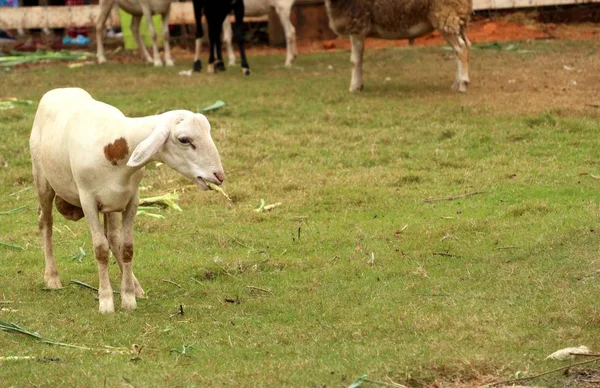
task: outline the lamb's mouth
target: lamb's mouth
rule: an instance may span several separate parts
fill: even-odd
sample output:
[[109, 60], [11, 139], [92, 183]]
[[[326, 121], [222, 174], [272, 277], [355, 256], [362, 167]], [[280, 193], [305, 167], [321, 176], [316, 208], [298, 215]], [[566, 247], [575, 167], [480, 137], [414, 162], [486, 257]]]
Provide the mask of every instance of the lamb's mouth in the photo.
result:
[[197, 178], [198, 186], [203, 190], [211, 190], [207, 183], [202, 177], [198, 176]]

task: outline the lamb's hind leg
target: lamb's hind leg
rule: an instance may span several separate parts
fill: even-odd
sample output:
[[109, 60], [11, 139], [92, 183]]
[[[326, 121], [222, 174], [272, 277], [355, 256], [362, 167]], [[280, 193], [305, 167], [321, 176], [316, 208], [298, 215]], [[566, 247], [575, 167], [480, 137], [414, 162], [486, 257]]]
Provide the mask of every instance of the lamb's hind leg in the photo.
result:
[[353, 65], [353, 69], [350, 88], [349, 90], [352, 92], [359, 91], [363, 89], [362, 73], [362, 66], [364, 50], [364, 37], [356, 35], [350, 35], [351, 49], [351, 62]]
[[153, 60], [145, 46], [145, 45], [141, 38], [140, 33], [140, 26], [142, 17], [140, 16], [132, 15], [131, 28], [132, 34], [138, 46], [139, 51], [146, 61], [148, 63], [153, 63]]
[[459, 34], [441, 33], [453, 49], [457, 60], [457, 68], [454, 82], [452, 86], [452, 89], [463, 93], [467, 91], [467, 86], [470, 82], [468, 71], [469, 61], [469, 53], [470, 43], [465, 34], [463, 30]]
[[[124, 271], [123, 259], [124, 253], [123, 236], [120, 229], [120, 222], [118, 213], [108, 213], [105, 217], [105, 233], [109, 243], [109, 246], [119, 266], [122, 276]], [[144, 292], [136, 277], [132, 274], [135, 292], [135, 296], [140, 297], [144, 295]]]
[[44, 279], [46, 287], [51, 288], [61, 288], [62, 286], [57, 268], [52, 244], [53, 222], [52, 212], [53, 202], [55, 195], [54, 191], [46, 179], [38, 174], [34, 168], [34, 179], [39, 200], [38, 215], [38, 223], [43, 245], [45, 260], [45, 264]]

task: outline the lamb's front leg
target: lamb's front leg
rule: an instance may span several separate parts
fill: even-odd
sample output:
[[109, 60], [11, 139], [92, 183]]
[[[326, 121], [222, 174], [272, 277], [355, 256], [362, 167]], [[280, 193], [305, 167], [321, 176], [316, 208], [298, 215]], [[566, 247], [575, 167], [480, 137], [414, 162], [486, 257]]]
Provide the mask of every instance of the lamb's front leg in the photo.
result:
[[353, 68], [350, 88], [348, 89], [352, 92], [359, 91], [363, 89], [362, 73], [362, 67], [364, 48], [364, 37], [356, 35], [350, 35], [351, 51], [351, 63], [353, 64]]
[[[105, 227], [106, 235], [108, 239], [110, 248], [119, 266], [122, 275], [124, 266], [123, 264], [123, 236], [120, 227], [120, 218], [118, 213], [109, 213], [105, 215]], [[133, 275], [133, 279], [136, 297], [140, 297], [144, 295], [144, 292], [135, 275]]]
[[98, 205], [94, 199], [81, 196], [81, 200], [82, 208], [91, 232], [95, 256], [98, 264], [99, 282], [98, 292], [99, 300], [99, 311], [102, 313], [110, 313], [114, 312], [113, 291], [110, 282], [108, 269], [109, 259], [109, 244], [99, 219]]
[[123, 235], [122, 258], [122, 273], [121, 292], [122, 308], [127, 309], [135, 309], [137, 305], [135, 297], [143, 295], [144, 292], [133, 274], [133, 229], [135, 216], [137, 212], [138, 202], [138, 192], [136, 189], [134, 196], [123, 213], [122, 226]]

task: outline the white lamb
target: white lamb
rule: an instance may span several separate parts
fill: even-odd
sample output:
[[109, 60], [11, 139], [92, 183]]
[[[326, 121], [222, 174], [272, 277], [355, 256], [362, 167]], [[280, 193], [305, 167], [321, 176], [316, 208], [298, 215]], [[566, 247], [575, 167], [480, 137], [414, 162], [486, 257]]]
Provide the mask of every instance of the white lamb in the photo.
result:
[[[169, 17], [171, 4], [173, 0], [100, 0], [100, 11], [96, 24], [97, 56], [98, 63], [102, 64], [106, 62], [104, 50], [103, 40], [105, 28], [105, 23], [115, 3], [126, 12], [132, 15], [131, 28], [132, 34], [141, 53], [148, 63], [153, 63], [155, 67], [159, 67], [163, 64], [160, 57], [157, 41], [157, 34], [152, 21], [152, 15], [159, 14], [162, 16], [162, 28], [165, 63], [168, 66], [174, 66], [170, 51]], [[153, 56], [150, 56], [139, 34], [139, 28], [142, 16], [144, 17], [152, 40]]]
[[[290, 18], [291, 10], [294, 4], [295, 0], [244, 0], [245, 12], [245, 16], [256, 17], [266, 15], [269, 13], [271, 7], [273, 7], [279, 16], [286, 38], [286, 55], [285, 66], [291, 66], [296, 58], [297, 54], [296, 33], [295, 28], [291, 22]], [[234, 51], [232, 47], [232, 35], [233, 37], [231, 22], [227, 17], [223, 24], [223, 40], [225, 43], [229, 60], [229, 65], [235, 65], [236, 59]]]
[[350, 87], [350, 91], [358, 91], [363, 89], [362, 68], [364, 45], [364, 38], [369, 37], [388, 39], [407, 39], [411, 40], [437, 30], [452, 47], [457, 59], [457, 69], [453, 89], [461, 92], [465, 92], [470, 81], [468, 73], [469, 51], [470, 43], [465, 33], [472, 10], [472, 0], [325, 0], [331, 28], [337, 34], [350, 37], [351, 47], [351, 61], [354, 66]]
[[[159, 115], [129, 119], [117, 108], [93, 99], [85, 90], [74, 88], [49, 90], [42, 98], [34, 120], [30, 141], [34, 180], [39, 200], [39, 224], [45, 257], [45, 285], [50, 288], [60, 288], [61, 284], [52, 246], [52, 203], [54, 199], [58, 211], [67, 219], [75, 221], [85, 216], [91, 232], [99, 275], [99, 310], [103, 313], [114, 312], [113, 293], [108, 274], [109, 247], [117, 261], [122, 274], [121, 289], [121, 306], [125, 309], [136, 309], [136, 296], [141, 296], [144, 292], [132, 271], [133, 247], [133, 226], [138, 204], [138, 186], [143, 175], [143, 166], [152, 160], [161, 161], [198, 184], [201, 189], [207, 189], [206, 181], [219, 185], [224, 181], [224, 174], [219, 155], [210, 134], [210, 124], [204, 115], [182, 110], [170, 111]], [[119, 213], [122, 213], [122, 231], [119, 230]], [[104, 229], [98, 218], [101, 212], [104, 219]]]

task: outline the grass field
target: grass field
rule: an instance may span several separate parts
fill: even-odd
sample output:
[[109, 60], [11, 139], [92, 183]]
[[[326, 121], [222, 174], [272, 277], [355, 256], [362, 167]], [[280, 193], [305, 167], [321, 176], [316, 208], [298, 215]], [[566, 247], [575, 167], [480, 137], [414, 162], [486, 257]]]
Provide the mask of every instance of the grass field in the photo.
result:
[[[68, 222], [55, 214], [54, 245], [64, 289], [44, 291], [42, 250], [37, 227], [36, 199], [32, 184], [28, 139], [37, 104], [0, 112], [0, 213], [23, 207], [20, 211], [0, 215], [0, 241], [14, 246], [0, 245], [0, 319], [39, 333], [43, 339], [94, 348], [90, 350], [45, 344], [21, 334], [0, 331], [0, 356], [34, 356], [34, 360], [0, 361], [0, 386], [138, 386], [347, 386], [361, 376], [390, 385], [429, 386], [471, 386], [530, 376], [571, 363], [544, 359], [558, 348], [583, 345], [600, 353], [600, 248], [599, 44], [558, 41], [516, 42], [518, 50], [473, 50], [470, 92], [461, 96], [450, 91], [455, 65], [442, 47], [366, 50], [364, 92], [350, 95], [348, 52], [322, 53], [299, 57], [293, 70], [282, 67], [283, 56], [250, 56], [253, 75], [245, 79], [236, 67], [217, 75], [178, 76], [192, 64], [180, 60], [175, 69], [155, 69], [141, 64], [87, 66], [71, 70], [61, 63], [1, 73], [0, 96], [39, 100], [43, 93], [54, 87], [79, 86], [131, 116], [149, 115], [173, 109], [198, 110], [220, 99], [228, 105], [207, 115], [228, 176], [224, 188], [234, 201], [230, 203], [216, 193], [199, 191], [167, 166], [148, 165], [141, 197], [178, 191], [183, 211], [157, 210], [164, 220], [141, 215], [136, 220], [134, 271], [148, 294], [133, 313], [121, 311], [117, 295], [115, 315], [99, 315], [94, 292], [69, 282], [75, 279], [97, 287], [97, 272], [86, 222]], [[576, 383], [557, 372], [531, 382], [554, 388]], [[262, 201], [283, 204], [268, 212], [255, 213]], [[119, 286], [118, 267], [111, 265], [112, 285]], [[591, 363], [586, 371], [598, 371], [599, 363]]]

